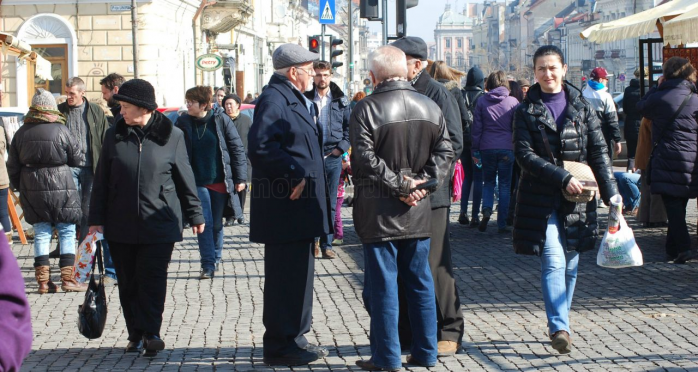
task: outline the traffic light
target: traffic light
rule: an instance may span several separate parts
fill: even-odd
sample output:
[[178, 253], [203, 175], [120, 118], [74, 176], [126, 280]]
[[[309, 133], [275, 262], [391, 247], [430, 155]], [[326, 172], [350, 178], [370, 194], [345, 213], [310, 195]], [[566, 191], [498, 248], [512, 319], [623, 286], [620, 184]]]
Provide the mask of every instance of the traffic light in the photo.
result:
[[360, 17], [370, 20], [374, 20], [379, 18], [379, 13], [378, 0], [360, 0]]
[[313, 35], [315, 36], [308, 36], [308, 45], [309, 51], [320, 54], [321, 42], [321, 37], [317, 35]]
[[414, 7], [418, 5], [418, 0], [396, 0], [396, 34], [398, 38], [405, 36], [407, 34], [406, 29], [407, 29], [406, 22], [406, 10], [410, 8]]
[[343, 63], [336, 60], [338, 56], [342, 55], [345, 52], [337, 47], [342, 44], [344, 40], [330, 36], [330, 57], [332, 68], [333, 70], [343, 65]]

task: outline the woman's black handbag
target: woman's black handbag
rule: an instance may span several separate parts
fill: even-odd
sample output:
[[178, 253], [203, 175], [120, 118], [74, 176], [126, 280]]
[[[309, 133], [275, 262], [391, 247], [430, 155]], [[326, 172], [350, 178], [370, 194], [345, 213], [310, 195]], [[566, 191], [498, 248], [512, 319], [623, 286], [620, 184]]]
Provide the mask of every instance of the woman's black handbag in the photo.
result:
[[[92, 273], [83, 304], [79, 306], [78, 312], [79, 316], [78, 323], [78, 328], [81, 334], [89, 339], [93, 339], [101, 337], [105, 326], [107, 315], [107, 303], [105, 289], [103, 281], [104, 273], [101, 251], [102, 241], [97, 242], [97, 250], [95, 255], [96, 263], [92, 268]], [[95, 266], [99, 266], [99, 283], [95, 280], [94, 269]]]

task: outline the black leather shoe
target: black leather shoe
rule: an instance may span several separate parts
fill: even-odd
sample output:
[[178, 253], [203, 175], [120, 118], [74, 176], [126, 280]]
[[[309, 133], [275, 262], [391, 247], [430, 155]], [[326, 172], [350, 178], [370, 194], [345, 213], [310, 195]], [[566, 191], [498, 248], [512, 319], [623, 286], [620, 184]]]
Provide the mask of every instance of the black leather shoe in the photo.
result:
[[482, 218], [478, 226], [478, 230], [481, 232], [485, 232], [487, 228], [487, 225], [490, 219], [492, 212], [492, 210], [488, 209], [484, 209], [482, 213]]
[[126, 347], [125, 351], [126, 353], [137, 352], [141, 352], [143, 348], [143, 343], [142, 339], [137, 341], [129, 341]]
[[319, 359], [318, 353], [309, 351], [303, 349], [299, 349], [295, 351], [287, 354], [276, 356], [264, 356], [263, 361], [266, 364], [272, 366], [291, 366], [306, 365]]
[[690, 261], [694, 261], [694, 260], [698, 259], [698, 256], [695, 251], [686, 251], [679, 253], [675, 260], [674, 259], [674, 264], [685, 264]]
[[155, 335], [143, 335], [143, 347], [146, 352], [151, 352], [155, 351], [156, 352], [164, 349], [165, 345], [164, 341], [159, 337]]
[[226, 220], [224, 224], [225, 227], [230, 227], [234, 226], [235, 220], [234, 218], [226, 218]]
[[246, 223], [245, 217], [243, 217], [245, 216], [241, 217], [237, 219], [237, 223], [242, 225]]
[[458, 223], [462, 225], [469, 225], [470, 223], [470, 221], [466, 214], [460, 214], [458, 219]]
[[203, 280], [206, 279], [212, 279], [214, 276], [214, 270], [208, 269], [202, 269], [201, 273], [199, 278]]

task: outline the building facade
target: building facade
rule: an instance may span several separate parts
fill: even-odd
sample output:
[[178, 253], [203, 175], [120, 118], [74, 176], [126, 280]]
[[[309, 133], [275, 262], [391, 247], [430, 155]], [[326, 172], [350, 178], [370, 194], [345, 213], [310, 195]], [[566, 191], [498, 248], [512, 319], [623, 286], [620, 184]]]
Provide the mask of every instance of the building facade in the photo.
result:
[[462, 12], [452, 10], [451, 5], [447, 4], [444, 12], [439, 18], [434, 31], [435, 45], [435, 51], [433, 59], [443, 61], [448, 65], [459, 70], [466, 71], [469, 65], [470, 57], [470, 53], [473, 47], [473, 25], [474, 21], [473, 14], [476, 8], [476, 4], [466, 4]]

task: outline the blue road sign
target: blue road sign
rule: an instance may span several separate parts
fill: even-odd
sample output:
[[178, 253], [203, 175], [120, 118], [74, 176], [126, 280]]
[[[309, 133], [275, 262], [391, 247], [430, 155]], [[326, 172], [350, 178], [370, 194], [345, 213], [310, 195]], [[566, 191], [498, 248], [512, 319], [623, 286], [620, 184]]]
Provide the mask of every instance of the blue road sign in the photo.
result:
[[319, 20], [320, 24], [336, 24], [336, 11], [335, 0], [320, 0], [319, 5]]

